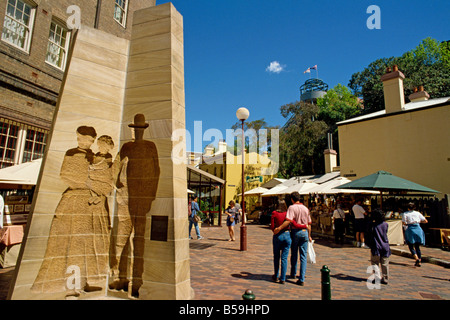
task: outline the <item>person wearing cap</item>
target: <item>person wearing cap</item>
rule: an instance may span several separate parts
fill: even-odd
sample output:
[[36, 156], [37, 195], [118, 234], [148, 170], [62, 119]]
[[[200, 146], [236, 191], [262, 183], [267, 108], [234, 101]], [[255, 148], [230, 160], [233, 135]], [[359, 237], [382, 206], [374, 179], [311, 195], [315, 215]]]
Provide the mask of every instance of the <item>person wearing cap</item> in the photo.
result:
[[405, 234], [405, 239], [407, 243], [411, 253], [416, 261], [415, 266], [421, 267], [421, 254], [420, 245], [425, 245], [425, 236], [423, 231], [420, 225], [422, 223], [428, 223], [427, 219], [423, 215], [417, 211], [415, 211], [415, 207], [414, 203], [408, 203], [408, 211], [403, 213], [402, 222], [406, 227]]
[[[149, 126], [143, 114], [136, 114], [133, 122], [128, 126], [134, 130], [134, 140], [123, 145], [115, 160], [115, 176], [117, 177], [116, 186], [118, 194], [117, 200], [118, 204], [118, 213], [117, 234], [115, 238], [115, 255], [112, 260], [111, 267], [112, 282], [109, 287], [118, 290], [129, 288], [133, 297], [139, 297], [139, 289], [142, 284], [145, 227], [147, 216], [150, 211], [152, 203], [155, 199], [159, 181], [160, 171], [157, 148], [153, 142], [144, 140], [144, 132]], [[129, 255], [131, 259], [132, 274], [128, 274], [127, 260]], [[125, 248], [130, 241], [132, 245], [130, 254]]]

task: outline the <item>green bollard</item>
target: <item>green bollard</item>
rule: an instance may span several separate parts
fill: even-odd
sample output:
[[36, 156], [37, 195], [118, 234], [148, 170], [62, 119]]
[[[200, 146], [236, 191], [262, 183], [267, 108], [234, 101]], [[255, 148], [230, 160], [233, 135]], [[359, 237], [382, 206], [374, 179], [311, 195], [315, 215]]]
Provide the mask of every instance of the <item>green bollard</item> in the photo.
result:
[[255, 300], [255, 295], [254, 295], [252, 290], [246, 290], [244, 294], [242, 296], [243, 300]]
[[324, 265], [320, 271], [321, 271], [322, 277], [322, 300], [331, 300], [331, 288], [330, 275], [330, 271], [326, 265]]

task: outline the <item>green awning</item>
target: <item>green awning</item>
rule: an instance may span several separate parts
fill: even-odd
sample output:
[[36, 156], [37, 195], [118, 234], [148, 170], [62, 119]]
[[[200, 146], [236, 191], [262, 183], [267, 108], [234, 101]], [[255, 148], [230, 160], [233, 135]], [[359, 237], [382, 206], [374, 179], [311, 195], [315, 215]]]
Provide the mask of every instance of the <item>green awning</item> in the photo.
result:
[[363, 189], [367, 190], [390, 191], [412, 191], [419, 192], [436, 193], [440, 193], [440, 192], [396, 176], [388, 172], [384, 171], [378, 171], [378, 172], [362, 178], [358, 179], [346, 184], [339, 186], [340, 189]]

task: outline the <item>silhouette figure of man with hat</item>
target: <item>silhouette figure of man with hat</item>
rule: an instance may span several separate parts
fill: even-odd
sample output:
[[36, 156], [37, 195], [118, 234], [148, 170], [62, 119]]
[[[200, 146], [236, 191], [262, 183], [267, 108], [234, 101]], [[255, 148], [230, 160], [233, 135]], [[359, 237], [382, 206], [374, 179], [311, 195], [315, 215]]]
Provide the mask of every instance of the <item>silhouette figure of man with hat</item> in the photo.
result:
[[154, 143], [143, 139], [145, 130], [150, 126], [145, 120], [145, 116], [137, 113], [133, 123], [128, 126], [134, 130], [134, 140], [123, 145], [115, 161], [115, 166], [117, 173], [117, 179], [116, 183], [118, 208], [117, 233], [111, 261], [111, 271], [112, 281], [109, 285], [110, 289], [123, 290], [128, 290], [128, 295], [132, 297], [138, 297], [142, 283], [145, 226], [146, 226], [146, 217], [156, 196], [160, 173], [157, 148]]

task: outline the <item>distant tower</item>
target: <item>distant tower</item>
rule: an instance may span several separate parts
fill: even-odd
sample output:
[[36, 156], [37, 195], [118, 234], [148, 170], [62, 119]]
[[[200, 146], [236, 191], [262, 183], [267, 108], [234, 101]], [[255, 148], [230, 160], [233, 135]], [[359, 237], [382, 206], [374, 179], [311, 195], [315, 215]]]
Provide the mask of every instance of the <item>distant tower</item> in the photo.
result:
[[301, 93], [300, 99], [302, 102], [306, 102], [315, 104], [316, 103], [318, 98], [320, 98], [324, 96], [328, 90], [328, 84], [324, 83], [321, 79], [308, 79], [300, 88], [300, 95]]

